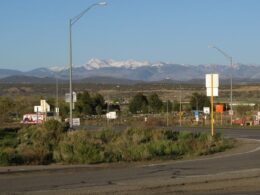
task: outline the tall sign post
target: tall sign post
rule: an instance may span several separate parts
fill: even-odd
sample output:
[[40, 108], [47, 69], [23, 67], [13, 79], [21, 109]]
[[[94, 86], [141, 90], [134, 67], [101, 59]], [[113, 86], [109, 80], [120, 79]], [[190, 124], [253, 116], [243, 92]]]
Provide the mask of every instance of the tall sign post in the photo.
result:
[[217, 74], [206, 74], [206, 84], [207, 92], [207, 96], [210, 96], [211, 98], [211, 136], [214, 136], [214, 96], [218, 96], [219, 79], [219, 75]]

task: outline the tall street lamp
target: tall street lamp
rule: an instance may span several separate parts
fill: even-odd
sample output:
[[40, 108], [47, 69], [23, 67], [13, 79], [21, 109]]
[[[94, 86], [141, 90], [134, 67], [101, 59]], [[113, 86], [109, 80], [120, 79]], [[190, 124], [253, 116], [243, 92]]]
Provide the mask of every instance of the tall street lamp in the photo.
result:
[[179, 112], [180, 113], [179, 120], [179, 125], [182, 126], [182, 93], [181, 84], [180, 87], [180, 99]]
[[209, 48], [213, 48], [215, 49], [227, 58], [230, 62], [231, 69], [230, 76], [230, 104], [231, 112], [230, 114], [231, 120], [230, 124], [232, 125], [233, 121], [232, 123], [233, 113], [233, 91], [232, 93], [233, 87], [233, 77], [232, 79], [233, 75], [233, 58], [226, 53], [222, 50], [215, 46], [209, 46]]
[[[193, 96], [196, 101], [196, 112], [195, 117], [198, 125], [199, 121], [199, 114], [198, 101], [198, 97], [194, 95], [195, 96]], [[198, 119], [197, 120], [197, 118], [198, 118]]]
[[196, 101], [196, 111], [200, 110], [198, 108], [198, 100], [197, 96], [193, 96]]
[[79, 14], [73, 18], [69, 19], [69, 59], [70, 81], [70, 128], [74, 127], [73, 126], [72, 112], [73, 108], [73, 100], [72, 83], [72, 26], [87, 12], [92, 8], [98, 6], [105, 6], [108, 4], [105, 2], [98, 2], [100, 3], [95, 3], [91, 5], [86, 9]]

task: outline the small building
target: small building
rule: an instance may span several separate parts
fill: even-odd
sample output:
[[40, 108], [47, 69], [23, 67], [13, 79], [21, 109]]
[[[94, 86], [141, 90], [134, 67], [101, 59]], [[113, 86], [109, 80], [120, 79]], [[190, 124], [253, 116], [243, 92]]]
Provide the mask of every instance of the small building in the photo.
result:
[[34, 113], [28, 113], [23, 115], [23, 119], [22, 119], [21, 123], [26, 124], [41, 124], [45, 122], [46, 120], [51, 119], [53, 118], [53, 114], [54, 113], [50, 112], [50, 105], [45, 101], [47, 100], [40, 100], [40, 106], [34, 106]]

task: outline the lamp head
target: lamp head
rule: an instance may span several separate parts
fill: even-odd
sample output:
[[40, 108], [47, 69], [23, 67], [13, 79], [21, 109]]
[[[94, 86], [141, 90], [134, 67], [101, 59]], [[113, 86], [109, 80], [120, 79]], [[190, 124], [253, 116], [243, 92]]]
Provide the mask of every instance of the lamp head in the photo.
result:
[[106, 6], [107, 4], [107, 2], [99, 2], [98, 5], [102, 6]]

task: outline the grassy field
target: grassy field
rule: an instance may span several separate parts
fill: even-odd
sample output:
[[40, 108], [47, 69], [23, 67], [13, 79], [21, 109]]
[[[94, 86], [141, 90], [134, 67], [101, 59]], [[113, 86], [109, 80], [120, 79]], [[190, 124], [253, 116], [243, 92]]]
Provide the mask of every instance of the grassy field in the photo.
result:
[[[145, 94], [150, 94], [153, 92], [158, 92], [163, 100], [179, 100], [180, 91], [182, 91], [182, 95], [183, 101], [188, 101], [190, 96], [194, 92], [205, 93], [205, 84], [180, 84], [158, 83], [147, 83], [131, 85], [102, 84], [93, 84], [75, 83], [73, 87], [76, 92], [84, 91], [86, 90], [90, 92], [97, 92], [103, 95], [107, 99], [122, 98], [127, 100], [135, 94], [139, 92], [143, 92]], [[56, 93], [56, 84], [7, 84], [1, 83], [0, 95], [13, 96], [30, 96], [32, 95], [40, 97], [55, 97]], [[257, 101], [260, 97], [260, 88], [259, 84], [238, 84], [240, 85], [233, 84], [234, 101]], [[230, 97], [230, 85], [226, 84], [220, 86], [219, 93], [218, 101], [228, 101]], [[63, 83], [59, 83], [59, 97], [64, 97], [65, 93], [68, 93], [69, 89], [68, 83], [61, 82]]]

